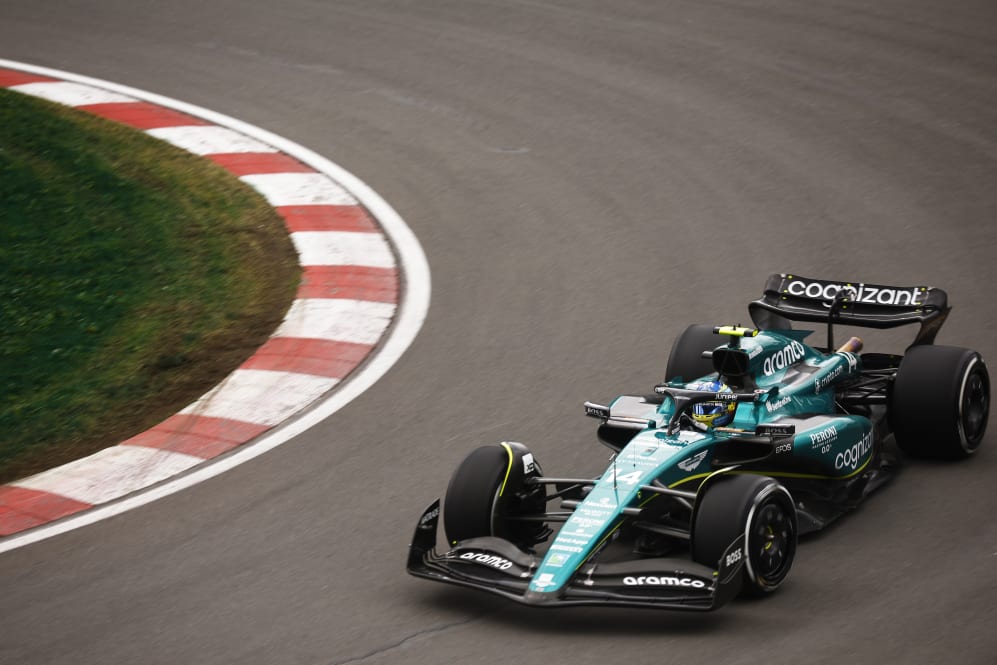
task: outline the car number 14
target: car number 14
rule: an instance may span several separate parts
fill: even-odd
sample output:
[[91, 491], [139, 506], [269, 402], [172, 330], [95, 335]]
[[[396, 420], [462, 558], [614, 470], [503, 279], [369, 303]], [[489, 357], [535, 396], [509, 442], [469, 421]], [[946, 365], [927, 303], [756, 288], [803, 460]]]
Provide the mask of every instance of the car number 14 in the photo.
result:
[[633, 485], [637, 483], [641, 480], [643, 474], [641, 472], [637, 471], [624, 475], [618, 475], [617, 469], [613, 468], [610, 472], [609, 480], [611, 481], [629, 485]]

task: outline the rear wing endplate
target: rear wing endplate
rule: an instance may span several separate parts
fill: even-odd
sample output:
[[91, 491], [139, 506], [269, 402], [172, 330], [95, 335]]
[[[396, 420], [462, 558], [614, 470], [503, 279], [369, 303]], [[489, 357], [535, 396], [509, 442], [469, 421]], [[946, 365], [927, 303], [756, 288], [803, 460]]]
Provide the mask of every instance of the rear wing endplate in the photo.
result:
[[773, 274], [767, 280], [762, 297], [747, 305], [754, 325], [764, 329], [791, 329], [790, 321], [832, 323], [882, 329], [917, 323], [921, 327], [913, 344], [931, 344], [951, 308], [947, 305], [947, 294], [942, 289], [926, 286], [900, 287], [852, 282], [830, 281], [789, 274]]

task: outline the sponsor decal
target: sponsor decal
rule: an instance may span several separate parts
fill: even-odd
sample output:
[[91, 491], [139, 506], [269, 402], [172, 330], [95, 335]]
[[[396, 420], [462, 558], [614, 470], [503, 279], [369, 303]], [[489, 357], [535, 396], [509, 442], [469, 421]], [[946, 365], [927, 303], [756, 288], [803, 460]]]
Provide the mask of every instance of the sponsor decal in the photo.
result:
[[790, 282], [787, 291], [790, 295], [807, 297], [813, 299], [821, 299], [825, 301], [824, 306], [830, 308], [830, 303], [838, 293], [844, 289], [851, 290], [850, 298], [855, 302], [869, 304], [899, 306], [916, 306], [923, 304], [923, 300], [927, 294], [927, 290], [922, 288], [911, 288], [907, 289], [866, 285], [862, 283], [857, 285], [822, 282], [806, 282], [802, 280], [795, 280]]
[[776, 446], [775, 451], [776, 454], [791, 452], [793, 447], [792, 442], [787, 442]]
[[533, 582], [533, 586], [534, 586], [542, 590], [543, 589], [554, 584], [554, 575], [551, 573], [541, 573]]
[[812, 448], [817, 448], [834, 442], [837, 438], [838, 434], [835, 425], [831, 425], [816, 432], [813, 432], [809, 434], [811, 440]]
[[742, 559], [742, 550], [739, 549], [732, 552], [725, 557], [725, 565], [729, 567], [733, 564], [736, 563]]
[[818, 450], [823, 454], [827, 454], [831, 449], [833, 442], [837, 440], [837, 431], [835, 426], [832, 425], [821, 430], [809, 434], [811, 442], [811, 449]]
[[791, 401], [791, 397], [786, 396], [782, 398], [774, 401], [764, 403], [766, 408], [769, 413], [776, 411], [788, 405]]
[[571, 545], [575, 545], [584, 546], [589, 543], [589, 539], [582, 539], [567, 537], [559, 537], [557, 543], [565, 543]]
[[678, 467], [686, 471], [691, 472], [698, 468], [709, 452], [704, 450], [689, 458], [678, 463]]
[[872, 445], [872, 431], [866, 433], [860, 441], [844, 451], [837, 454], [835, 458], [835, 469], [849, 468], [853, 470], [856, 469], [862, 459], [871, 451]]
[[580, 553], [583, 551], [581, 547], [575, 546], [563, 545], [556, 543], [550, 546], [550, 550], [555, 551], [560, 551], [572, 553]]
[[706, 583], [701, 580], [686, 577], [666, 576], [627, 576], [622, 579], [625, 586], [663, 586], [688, 587], [701, 589], [706, 587]]
[[815, 379], [815, 392], [819, 394], [822, 390], [832, 384], [832, 383], [841, 373], [843, 368], [839, 365], [825, 376]]
[[804, 358], [805, 354], [805, 347], [798, 341], [794, 340], [776, 352], [766, 358], [763, 363], [762, 369], [764, 376], [771, 376], [777, 371], [784, 369]]
[[547, 565], [551, 567], [559, 567], [563, 566], [567, 559], [564, 555], [558, 554], [554, 554], [549, 557], [547, 561]]
[[[580, 514], [596, 520], [600, 523], [604, 522], [612, 513], [612, 510], [607, 507], [609, 506], [597, 506], [595, 510], [589, 506], [582, 506], [576, 509], [576, 514]], [[605, 510], [600, 510], [597, 508], [608, 508]]]
[[605, 524], [605, 517], [609, 516], [607, 515], [602, 519], [594, 519], [581, 516], [576, 512], [562, 530], [561, 533], [567, 535], [572, 535], [585, 538], [590, 538], [593, 531], [601, 527]]
[[573, 516], [571, 521], [573, 525], [577, 526], [579, 531], [583, 528], [596, 527], [600, 526], [603, 522], [602, 520]]
[[764, 351], [764, 347], [760, 345], [752, 349], [748, 354], [748, 359], [753, 359], [759, 355]]
[[780, 437], [793, 436], [796, 432], [796, 428], [794, 424], [776, 423], [769, 423], [767, 424], [761, 424], [756, 427], [755, 434], [762, 436]]
[[420, 520], [420, 526], [425, 526], [434, 520], [438, 518], [440, 511], [439, 506], [433, 510], [425, 514]]
[[586, 415], [597, 418], [606, 419], [610, 418], [610, 409], [604, 406], [589, 403], [585, 403], [585, 411]]
[[533, 472], [535, 468], [534, 456], [530, 453], [526, 453], [523, 457], [524, 474], [529, 474]]
[[465, 552], [458, 558], [468, 561], [472, 561], [501, 570], [506, 570], [512, 567], [513, 563], [506, 559], [499, 556], [481, 552]]

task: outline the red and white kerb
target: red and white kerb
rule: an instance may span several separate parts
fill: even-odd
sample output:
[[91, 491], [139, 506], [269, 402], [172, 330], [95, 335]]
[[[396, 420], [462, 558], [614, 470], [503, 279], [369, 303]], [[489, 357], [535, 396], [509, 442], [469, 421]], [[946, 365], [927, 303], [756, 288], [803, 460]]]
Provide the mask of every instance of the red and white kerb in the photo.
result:
[[185, 409], [149, 430], [88, 457], [0, 487], [0, 536], [12, 534], [120, 497], [163, 480], [239, 446], [298, 413], [332, 389], [363, 361], [387, 332], [398, 306], [399, 274], [394, 253], [380, 227], [358, 200], [334, 180], [260, 140], [181, 112], [87, 84], [65, 81], [12, 69], [0, 69], [0, 86], [77, 108], [131, 126], [220, 165], [260, 192], [285, 220], [304, 272], [296, 299], [279, 328], [259, 350], [224, 381]]

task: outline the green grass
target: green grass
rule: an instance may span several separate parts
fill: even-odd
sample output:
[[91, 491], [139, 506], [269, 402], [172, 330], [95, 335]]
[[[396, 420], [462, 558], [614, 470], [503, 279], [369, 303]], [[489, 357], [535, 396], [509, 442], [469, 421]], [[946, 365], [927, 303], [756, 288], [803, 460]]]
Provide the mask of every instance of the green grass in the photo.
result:
[[132, 129], [78, 111], [0, 89], [0, 482], [4, 482], [116, 443], [155, 424], [196, 398], [246, 358], [276, 327], [293, 298], [299, 275], [295, 254], [281, 219], [253, 190], [219, 167]]

